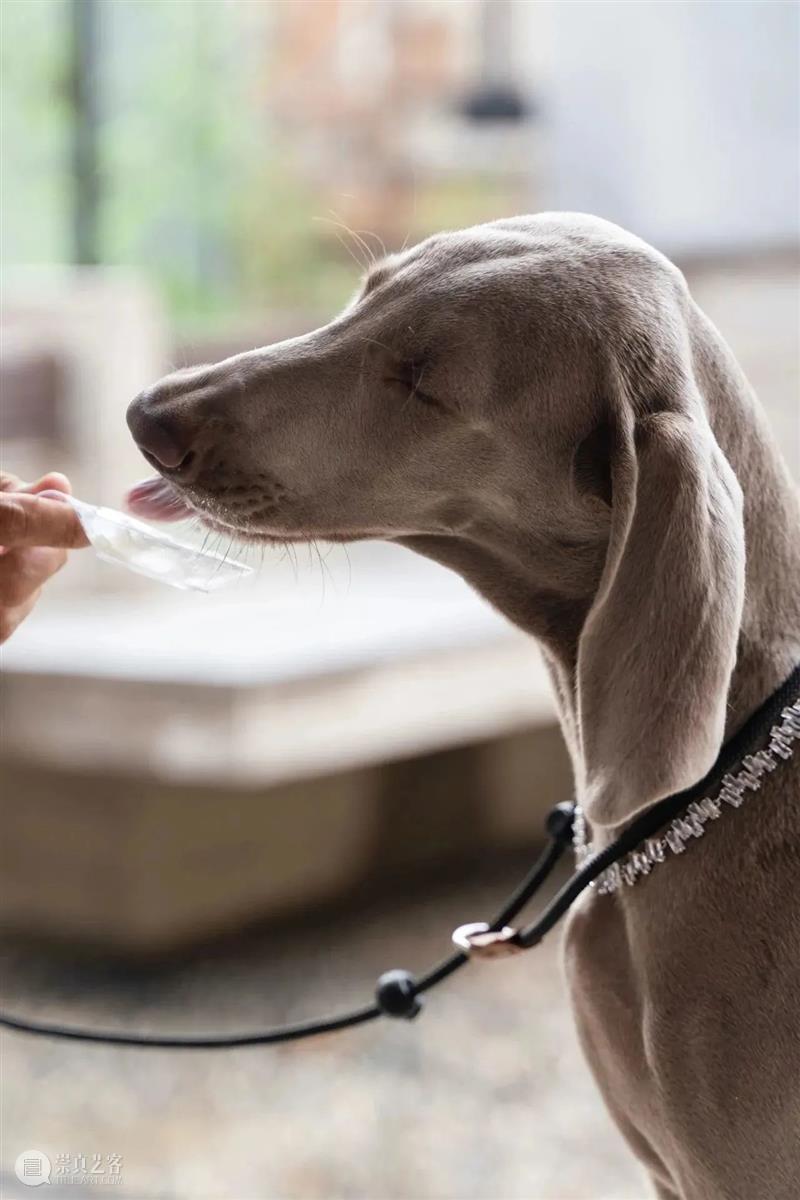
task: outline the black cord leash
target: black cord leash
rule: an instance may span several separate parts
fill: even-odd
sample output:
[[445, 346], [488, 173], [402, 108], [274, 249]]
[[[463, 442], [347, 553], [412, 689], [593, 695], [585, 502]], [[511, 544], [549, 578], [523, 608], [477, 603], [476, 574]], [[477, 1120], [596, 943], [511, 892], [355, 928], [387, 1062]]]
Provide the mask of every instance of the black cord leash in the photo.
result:
[[[411, 1019], [421, 1011], [421, 995], [447, 978], [469, 961], [469, 952], [461, 951], [446, 957], [418, 980], [408, 971], [396, 969], [385, 972], [376, 983], [375, 1002], [342, 1014], [319, 1020], [285, 1025], [257, 1032], [207, 1036], [130, 1034], [40, 1022], [0, 1013], [0, 1025], [19, 1032], [86, 1042], [166, 1049], [220, 1049], [275, 1044], [332, 1032], [360, 1025], [383, 1016]], [[491, 926], [480, 926], [490, 931], [501, 930], [524, 906], [540, 887], [570, 844], [574, 806], [566, 802], [552, 810], [547, 819], [547, 828], [551, 841]]]
[[783, 708], [800, 692], [800, 665], [778, 690], [774, 692], [725, 746], [708, 774], [693, 787], [657, 802], [634, 820], [616, 840], [594, 855], [568, 881], [532, 923], [517, 931], [508, 926], [539, 890], [571, 843], [575, 804], [567, 801], [553, 808], [545, 821], [550, 843], [492, 922], [463, 925], [452, 934], [459, 951], [445, 958], [418, 979], [404, 969], [387, 970], [378, 980], [373, 1003], [329, 1018], [286, 1025], [251, 1033], [201, 1036], [187, 1035], [168, 1036], [117, 1032], [39, 1022], [0, 1012], [0, 1026], [17, 1032], [76, 1041], [159, 1049], [225, 1049], [287, 1042], [357, 1026], [384, 1016], [412, 1019], [421, 1011], [423, 994], [438, 985], [467, 963], [471, 956], [496, 957], [529, 949], [539, 943], [568, 911], [574, 902], [601, 874], [674, 819], [693, 801], [701, 799], [750, 748], [764, 739]]

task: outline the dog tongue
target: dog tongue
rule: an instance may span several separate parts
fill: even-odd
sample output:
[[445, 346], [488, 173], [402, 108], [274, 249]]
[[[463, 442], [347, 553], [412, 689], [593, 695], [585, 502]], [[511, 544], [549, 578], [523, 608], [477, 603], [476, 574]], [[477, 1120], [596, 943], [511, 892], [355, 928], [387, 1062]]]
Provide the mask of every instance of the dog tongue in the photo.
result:
[[135, 484], [126, 495], [125, 505], [130, 514], [150, 520], [165, 521], [179, 521], [193, 514], [194, 510], [180, 497], [171, 484], [159, 477], [154, 477]]

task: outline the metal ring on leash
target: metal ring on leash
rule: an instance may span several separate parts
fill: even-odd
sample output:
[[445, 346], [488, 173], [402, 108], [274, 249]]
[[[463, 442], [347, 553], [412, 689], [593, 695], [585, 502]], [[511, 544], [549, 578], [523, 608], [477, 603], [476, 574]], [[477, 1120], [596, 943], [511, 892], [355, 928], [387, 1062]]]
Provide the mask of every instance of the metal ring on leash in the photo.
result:
[[509, 926], [504, 926], [498, 930], [493, 930], [485, 921], [461, 925], [452, 934], [451, 939], [456, 947], [472, 957], [485, 958], [501, 958], [522, 952], [524, 948], [517, 943], [518, 931]]

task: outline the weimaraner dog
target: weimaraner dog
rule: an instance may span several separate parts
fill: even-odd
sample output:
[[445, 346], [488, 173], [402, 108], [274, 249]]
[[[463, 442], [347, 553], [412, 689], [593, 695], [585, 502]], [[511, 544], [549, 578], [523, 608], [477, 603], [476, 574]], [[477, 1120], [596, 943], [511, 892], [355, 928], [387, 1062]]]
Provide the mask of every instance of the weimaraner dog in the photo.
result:
[[[437, 235], [376, 265], [344, 313], [309, 335], [169, 376], [134, 401], [128, 417], [132, 431], [160, 478], [133, 490], [130, 507], [152, 517], [199, 511], [209, 526], [255, 541], [390, 539], [451, 567], [541, 645], [550, 671], [586, 826], [596, 846], [605, 844], [641, 810], [703, 778], [724, 744], [800, 662], [800, 502], [752, 391], [720, 335], [692, 300], [681, 273], [658, 252], [613, 224], [580, 214], [540, 214]], [[582, 1043], [606, 1103], [660, 1196], [685, 1200], [797, 1200], [800, 1191], [800, 760], [786, 740], [752, 800], [724, 810], [685, 854], [671, 854], [632, 886], [587, 892], [572, 914], [566, 937], [566, 969]]]

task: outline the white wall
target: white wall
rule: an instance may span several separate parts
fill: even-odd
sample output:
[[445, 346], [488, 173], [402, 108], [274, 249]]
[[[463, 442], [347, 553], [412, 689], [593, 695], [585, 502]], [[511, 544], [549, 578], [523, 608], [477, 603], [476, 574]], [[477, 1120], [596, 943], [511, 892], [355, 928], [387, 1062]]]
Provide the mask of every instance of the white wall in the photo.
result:
[[613, 0], [548, 0], [536, 5], [520, 0], [518, 17], [532, 71], [537, 75], [551, 147], [549, 174], [544, 185], [545, 206], [592, 211], [617, 221], [671, 252], [785, 243], [798, 235], [798, 7], [794, 4], [753, 0], [652, 3], [648, 0], [624, 3]]

